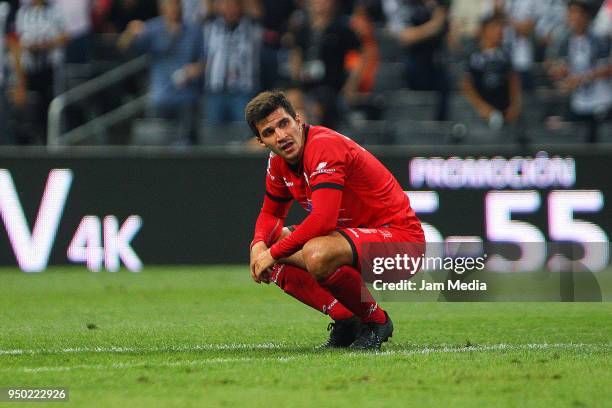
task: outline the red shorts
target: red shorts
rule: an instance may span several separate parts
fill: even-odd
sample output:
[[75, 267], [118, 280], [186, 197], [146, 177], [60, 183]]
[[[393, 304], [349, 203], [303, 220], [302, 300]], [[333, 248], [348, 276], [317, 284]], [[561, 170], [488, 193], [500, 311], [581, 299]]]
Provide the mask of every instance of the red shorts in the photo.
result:
[[[352, 250], [353, 255], [352, 266], [361, 272], [365, 280], [369, 282], [374, 277], [373, 268], [376, 258], [395, 258], [400, 257], [402, 262], [407, 257], [422, 257], [425, 252], [425, 240], [423, 232], [399, 226], [389, 226], [376, 228], [340, 228], [336, 229], [348, 242]], [[418, 270], [411, 272], [403, 269], [399, 271], [386, 271], [387, 281], [396, 281], [412, 277]], [[297, 227], [293, 225], [288, 227], [292, 231]]]
[[399, 254], [403, 259], [404, 255], [412, 257], [418, 257], [422, 256], [425, 250], [425, 241], [423, 232], [415, 232], [414, 230], [396, 226], [387, 226], [389, 227], [369, 228], [341, 228], [337, 230], [349, 243], [353, 252], [353, 265], [356, 269], [361, 270], [365, 268], [370, 269], [374, 258], [387, 257], [396, 258]]

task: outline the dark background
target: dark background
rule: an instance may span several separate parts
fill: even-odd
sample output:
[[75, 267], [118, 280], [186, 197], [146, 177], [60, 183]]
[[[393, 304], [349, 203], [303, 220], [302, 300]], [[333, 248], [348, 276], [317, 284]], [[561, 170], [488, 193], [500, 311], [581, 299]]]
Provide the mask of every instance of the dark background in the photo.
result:
[[[73, 181], [50, 257], [49, 264], [68, 264], [66, 251], [82, 218], [86, 215], [104, 216], [115, 215], [121, 224], [129, 215], [136, 214], [143, 218], [143, 226], [131, 243], [144, 265], [159, 264], [248, 263], [248, 243], [263, 198], [266, 158], [265, 154], [222, 151], [215, 152], [165, 153], [121, 152], [77, 153], [49, 155], [37, 154], [0, 157], [0, 167], [10, 171], [31, 230], [40, 202], [49, 171], [55, 168], [70, 168], [73, 172]], [[488, 189], [438, 190], [441, 205], [435, 214], [422, 214], [421, 219], [435, 226], [444, 235], [471, 235], [484, 236], [484, 197]], [[574, 217], [594, 222], [610, 235], [612, 227], [610, 166], [612, 155], [594, 151], [558, 152], [563, 157], [570, 155], [576, 159], [576, 184], [572, 189], [598, 189], [604, 192], [605, 199], [604, 210], [595, 214], [580, 213]], [[429, 152], [404, 151], [395, 149], [374, 152], [388, 167], [406, 190], [410, 189], [408, 174], [410, 157], [416, 156], [429, 157]], [[547, 236], [547, 191], [542, 190], [540, 209], [534, 214], [512, 216], [531, 222]], [[3, 224], [0, 230], [0, 265], [17, 265]], [[295, 205], [288, 222], [299, 222], [305, 213]], [[498, 153], [508, 158], [520, 152], [499, 150], [481, 156], [491, 157]], [[464, 155], [457, 151], [437, 152], [435, 156]], [[519, 153], [533, 156], [535, 151]], [[557, 152], [549, 151], [550, 157]]]

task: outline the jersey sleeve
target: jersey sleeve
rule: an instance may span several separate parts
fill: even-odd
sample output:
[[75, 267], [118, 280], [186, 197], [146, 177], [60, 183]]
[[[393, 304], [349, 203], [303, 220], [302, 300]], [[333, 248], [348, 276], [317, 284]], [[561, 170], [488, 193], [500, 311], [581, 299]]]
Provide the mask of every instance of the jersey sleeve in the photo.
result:
[[313, 192], [318, 189], [323, 188], [329, 188], [343, 190], [347, 174], [347, 170], [350, 154], [349, 150], [340, 138], [344, 136], [340, 136], [337, 138], [322, 138], [311, 141], [308, 154], [305, 158], [305, 164], [304, 168], [308, 175], [310, 187]]
[[278, 160], [274, 154], [270, 154], [266, 172], [266, 196], [272, 200], [278, 202], [289, 202], [293, 200], [293, 198], [283, 179]]
[[277, 240], [281, 233], [282, 228], [293, 199], [289, 191], [282, 181], [282, 177], [280, 172], [275, 165], [275, 161], [272, 154], [269, 159], [266, 174], [266, 190], [263, 205], [260, 211], [255, 227], [254, 236], [250, 246], [252, 248], [255, 243], [262, 241], [269, 247]]
[[310, 239], [329, 234], [336, 226], [340, 206], [342, 198], [342, 192], [337, 190], [329, 189], [322, 189], [313, 192], [312, 199], [313, 210], [299, 226], [290, 234], [270, 247], [270, 253], [273, 258], [277, 260], [288, 256], [294, 253], [303, 247]]

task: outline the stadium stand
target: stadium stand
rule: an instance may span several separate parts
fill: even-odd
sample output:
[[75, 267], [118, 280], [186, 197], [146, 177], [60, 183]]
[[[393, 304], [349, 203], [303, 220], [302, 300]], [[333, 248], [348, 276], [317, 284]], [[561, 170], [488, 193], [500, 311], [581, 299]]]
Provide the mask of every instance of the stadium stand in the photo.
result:
[[[519, 124], [503, 131], [492, 130], [477, 117], [458, 88], [465, 69], [465, 58], [473, 43], [473, 33], [464, 30], [452, 51], [446, 54], [445, 67], [449, 77], [448, 113], [445, 121], [433, 121], [440, 98], [432, 91], [408, 90], [403, 48], [387, 27], [380, 0], [355, 3], [364, 4], [374, 23], [374, 35], [380, 58], [372, 90], [360, 96], [360, 103], [341, 103], [340, 129], [363, 144], [430, 144], [461, 143], [471, 144], [494, 143], [582, 143], [586, 140], [584, 123], [570, 123], [565, 116], [569, 97], [561, 93], [549, 79], [547, 65], [542, 61], [547, 49], [539, 49], [530, 73], [534, 88], [522, 96], [522, 116]], [[148, 89], [146, 68], [122, 75], [123, 68], [140, 56], [135, 53], [121, 53], [117, 48], [117, 36], [132, 19], [148, 20], [158, 14], [150, 5], [141, 4], [128, 6], [129, 1], [93, 1], [91, 25], [92, 29], [90, 57], [77, 63], [66, 62], [57, 67], [60, 86], [56, 90], [55, 97], [75, 89], [95, 89], [95, 92], [87, 92], [57, 112], [59, 101], [49, 106], [50, 117], [56, 115], [49, 126], [51, 134], [49, 143], [89, 145], [110, 144], [173, 145], [172, 128], [163, 120], [145, 119], [145, 107], [142, 101]], [[264, 82], [282, 88], [294, 86], [289, 73], [289, 51], [295, 43], [290, 31], [304, 22], [309, 13], [307, 0], [301, 6], [285, 4], [287, 11], [274, 16], [278, 48], [274, 53], [275, 63], [262, 65], [279, 69], [272, 76], [268, 71]], [[202, 145], [235, 144], [248, 140], [250, 136], [239, 124], [232, 123], [212, 126], [208, 124], [201, 93], [198, 109], [197, 143]], [[244, 12], [254, 19], [263, 19], [274, 2], [253, 0]], [[195, 22], [201, 24], [215, 17], [216, 5], [221, 0], [209, 1]], [[15, 32], [16, 2], [6, 2], [10, 8], [6, 31], [9, 38], [19, 37]], [[480, 16], [479, 1], [460, 0], [461, 5], [453, 5], [453, 9], [472, 10], [474, 15]], [[17, 132], [29, 129], [26, 116], [7, 118]], [[609, 115], [600, 128], [600, 142], [612, 141]], [[351, 7], [343, 3], [340, 18], [349, 20]], [[19, 144], [41, 142], [18, 137], [7, 139]], [[108, 72], [120, 72], [101, 87], [100, 78], [108, 78]], [[306, 103], [305, 113], [310, 119], [318, 117]], [[450, 12], [449, 16], [451, 28], [461, 17]], [[14, 75], [12, 65], [7, 63], [9, 76]], [[29, 94], [29, 107], [37, 96]]]

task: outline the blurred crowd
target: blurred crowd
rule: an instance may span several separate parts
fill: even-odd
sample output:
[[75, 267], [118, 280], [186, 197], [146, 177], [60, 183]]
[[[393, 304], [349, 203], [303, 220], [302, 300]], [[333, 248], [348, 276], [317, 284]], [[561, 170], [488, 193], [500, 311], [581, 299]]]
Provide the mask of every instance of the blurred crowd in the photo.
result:
[[[387, 112], [397, 111], [396, 120], [412, 120], [413, 98], [430, 98], [428, 116], [419, 119], [446, 124], [472, 113], [474, 123], [489, 132], [508, 132], [525, 143], [525, 131], [534, 120], [552, 130], [569, 123], [580, 123], [585, 142], [599, 142], [612, 117], [612, 0], [507, 0], [387, 0], [0, 0], [0, 113], [0, 144], [46, 144], [48, 105], [55, 96], [71, 87], [65, 80], [66, 67], [100, 65], [101, 57], [122, 62], [143, 54], [149, 57], [146, 118], [159, 119], [171, 124], [173, 136], [165, 141], [169, 144], [188, 145], [202, 143], [202, 131], [242, 123], [244, 106], [260, 89], [283, 88], [307, 121], [341, 129], [392, 119]], [[552, 95], [551, 107], [538, 118], [528, 114], [528, 102], [543, 94]], [[67, 113], [78, 124], [88, 116], [77, 108]], [[126, 84], [120, 92], [134, 92], [132, 84]], [[463, 106], [450, 102], [460, 96]], [[461, 141], [460, 133], [452, 140]]]

